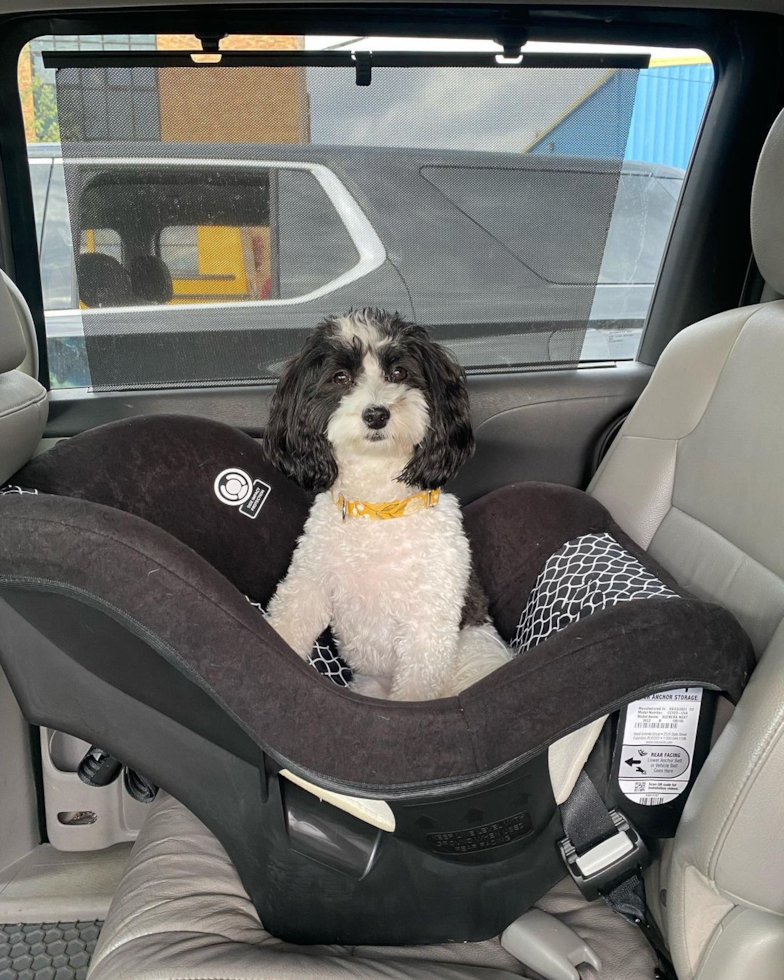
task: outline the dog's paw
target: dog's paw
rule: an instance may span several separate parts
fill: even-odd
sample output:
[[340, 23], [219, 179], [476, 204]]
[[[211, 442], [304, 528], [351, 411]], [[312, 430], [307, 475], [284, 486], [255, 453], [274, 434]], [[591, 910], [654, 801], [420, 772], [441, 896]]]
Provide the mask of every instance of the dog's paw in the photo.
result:
[[389, 699], [391, 692], [391, 678], [378, 677], [358, 674], [354, 673], [353, 680], [349, 688], [354, 692], [366, 697], [385, 699]]

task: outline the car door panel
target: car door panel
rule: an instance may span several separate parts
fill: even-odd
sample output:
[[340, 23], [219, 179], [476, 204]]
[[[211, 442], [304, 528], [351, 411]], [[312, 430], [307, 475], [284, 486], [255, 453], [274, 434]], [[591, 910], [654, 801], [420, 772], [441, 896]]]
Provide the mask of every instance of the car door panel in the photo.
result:
[[[594, 452], [603, 432], [620, 415], [629, 410], [647, 382], [651, 369], [635, 361], [604, 367], [468, 377], [477, 448], [476, 455], [464, 467], [449, 487], [466, 502], [507, 483], [529, 480], [544, 480], [576, 486], [586, 485]], [[94, 426], [145, 414], [193, 414], [232, 424], [253, 435], [261, 436], [267, 421], [274, 385], [95, 393], [65, 389], [52, 392], [46, 439], [69, 437]]]

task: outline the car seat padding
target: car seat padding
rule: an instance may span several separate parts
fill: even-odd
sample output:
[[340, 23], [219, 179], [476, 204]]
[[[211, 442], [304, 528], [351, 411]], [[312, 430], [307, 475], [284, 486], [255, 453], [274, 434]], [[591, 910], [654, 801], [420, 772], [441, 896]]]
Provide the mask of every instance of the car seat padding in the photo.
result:
[[[24, 467], [14, 480], [42, 493], [0, 499], [0, 525], [14, 565], [3, 570], [6, 578], [43, 589], [54, 580], [122, 619], [142, 623], [152, 645], [220, 703], [281, 764], [309, 778], [316, 774], [333, 785], [383, 791], [431, 780], [472, 779], [516, 759], [535, 754], [562, 735], [636, 697], [675, 686], [706, 685], [737, 699], [754, 662], [748, 639], [729, 612], [688, 595], [616, 526], [602, 505], [576, 489], [527, 483], [498, 490], [465, 508], [465, 519], [480, 577], [488, 593], [492, 615], [504, 638], [512, 641], [524, 605], [548, 556], [579, 534], [607, 532], [681, 598], [676, 603], [662, 597], [610, 606], [567, 626], [455, 698], [416, 703], [386, 703], [386, 708], [320, 678], [292, 652], [244, 597], [265, 603], [282, 577], [308, 511], [309, 498], [271, 466], [258, 442], [229, 427], [199, 419], [165, 416], [114, 423], [65, 442]], [[264, 503], [253, 517], [222, 501], [216, 491], [217, 476], [233, 467], [267, 487]]]

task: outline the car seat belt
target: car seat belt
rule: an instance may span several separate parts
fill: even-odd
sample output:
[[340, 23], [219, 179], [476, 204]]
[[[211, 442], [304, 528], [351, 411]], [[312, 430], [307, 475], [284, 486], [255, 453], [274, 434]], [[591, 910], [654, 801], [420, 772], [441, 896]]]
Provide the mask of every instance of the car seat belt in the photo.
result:
[[647, 908], [642, 870], [652, 862], [648, 848], [633, 826], [618, 809], [609, 809], [584, 769], [578, 777], [571, 795], [559, 808], [566, 837], [558, 844], [567, 869], [586, 900], [592, 901], [601, 896], [614, 912], [641, 928], [660, 964], [655, 975], [662, 980], [677, 980], [662, 937]]

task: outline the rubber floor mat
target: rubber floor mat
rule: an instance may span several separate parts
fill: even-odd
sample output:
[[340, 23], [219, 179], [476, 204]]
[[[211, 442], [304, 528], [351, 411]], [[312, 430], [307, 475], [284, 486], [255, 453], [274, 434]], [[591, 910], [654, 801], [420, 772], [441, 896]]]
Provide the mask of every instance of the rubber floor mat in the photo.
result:
[[98, 920], [31, 924], [0, 924], [0, 980], [84, 980], [103, 922]]

